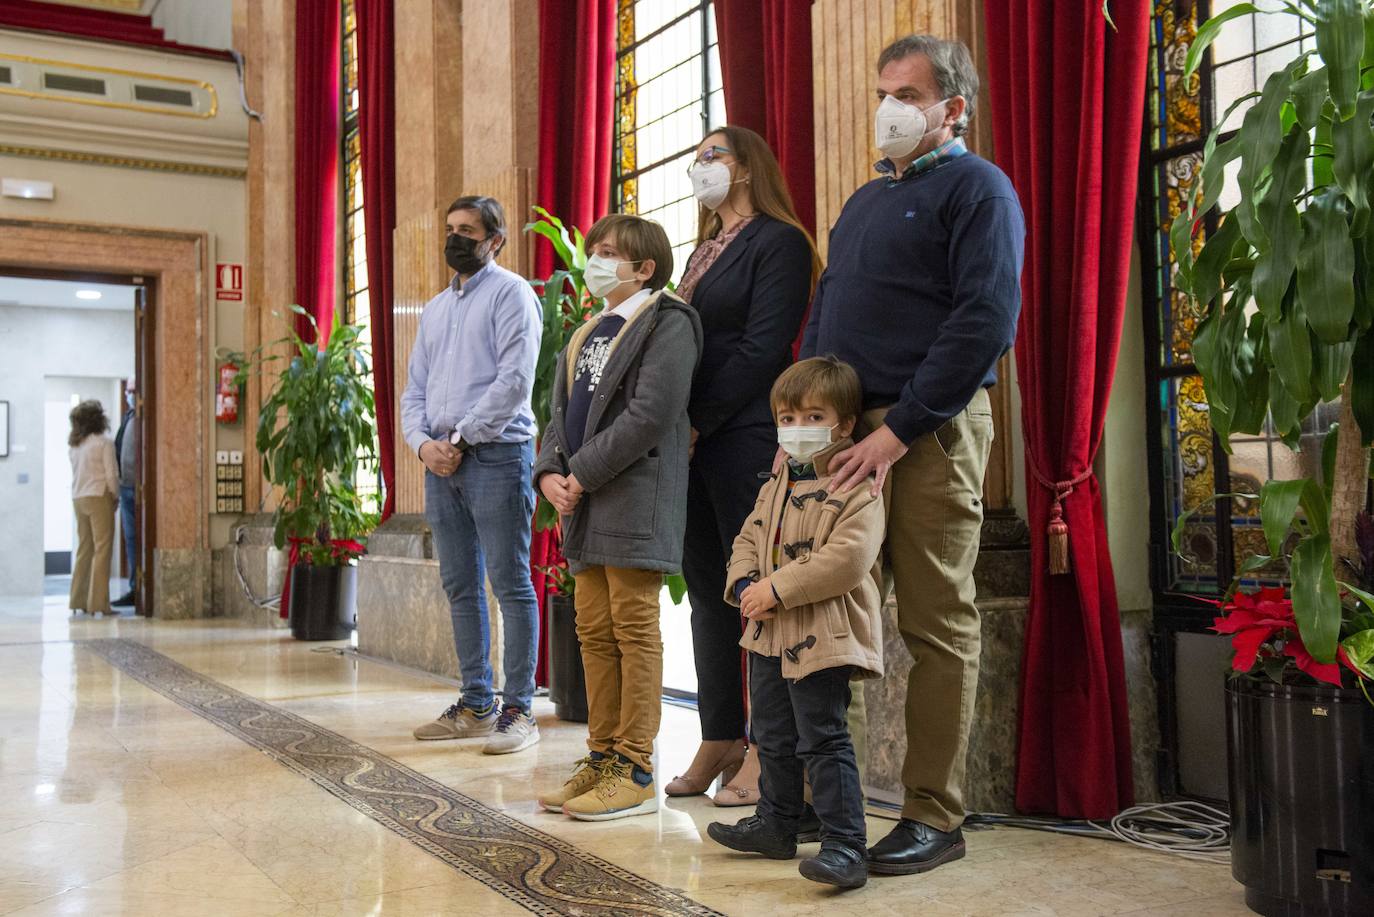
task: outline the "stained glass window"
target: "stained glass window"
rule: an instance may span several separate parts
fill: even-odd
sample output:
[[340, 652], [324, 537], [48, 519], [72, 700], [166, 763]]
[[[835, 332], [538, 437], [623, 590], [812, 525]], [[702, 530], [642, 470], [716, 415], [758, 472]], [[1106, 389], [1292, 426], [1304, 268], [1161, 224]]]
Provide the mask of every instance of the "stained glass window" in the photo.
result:
[[[1173, 286], [1177, 269], [1169, 247], [1169, 228], [1189, 197], [1201, 165], [1203, 143], [1217, 121], [1236, 100], [1263, 86], [1265, 79], [1314, 42], [1310, 31], [1300, 31], [1295, 17], [1246, 14], [1225, 25], [1198, 73], [1184, 79], [1187, 52], [1199, 25], [1211, 15], [1238, 4], [1224, 0], [1154, 0], [1149, 65], [1146, 169], [1141, 190], [1147, 208], [1142, 234], [1148, 384], [1154, 407], [1149, 422], [1153, 448], [1154, 585], [1163, 593], [1208, 593], [1224, 588], [1244, 560], [1253, 553], [1266, 553], [1257, 504], [1244, 498], [1210, 502], [1216, 492], [1255, 493], [1264, 480], [1320, 475], [1320, 443], [1335, 416], [1334, 406], [1321, 406], [1303, 426], [1302, 451], [1296, 454], [1281, 444], [1268, 423], [1260, 436], [1233, 435], [1230, 455], [1220, 448], [1212, 429], [1203, 384], [1192, 361], [1191, 344], [1199, 316], [1188, 298]], [[1202, 508], [1186, 525], [1179, 554], [1171, 550], [1168, 536], [1183, 513]], [[1219, 207], [1223, 211], [1236, 204], [1236, 161], [1229, 170]], [[1281, 559], [1246, 582], [1279, 582], [1286, 576]], [[1240, 104], [1224, 125], [1229, 130], [1238, 127], [1248, 102]], [[1195, 243], [1199, 251], [1208, 231], [1215, 230], [1215, 215], [1210, 215]]]
[[[342, 89], [343, 133], [342, 156], [344, 231], [344, 294], [342, 320], [362, 327], [360, 340], [366, 352], [371, 352], [369, 285], [368, 281], [359, 124], [358, 46], [355, 0], [342, 0]], [[376, 462], [360, 461], [355, 478], [355, 485], [369, 511], [378, 511], [380, 498], [380, 469]]]
[[674, 248], [674, 280], [680, 277], [696, 239], [698, 209], [685, 171], [705, 131], [726, 122], [713, 4], [707, 0], [618, 0], [615, 174], [615, 207], [619, 212], [636, 213], [662, 223]]

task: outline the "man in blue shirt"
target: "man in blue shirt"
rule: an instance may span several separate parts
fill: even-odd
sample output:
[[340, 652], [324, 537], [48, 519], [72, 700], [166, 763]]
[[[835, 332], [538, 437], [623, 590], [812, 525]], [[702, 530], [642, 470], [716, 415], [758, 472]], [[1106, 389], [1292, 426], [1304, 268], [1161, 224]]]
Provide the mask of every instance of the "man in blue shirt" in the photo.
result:
[[[538, 607], [530, 575], [530, 541], [534, 496], [531, 479], [535, 425], [530, 400], [542, 332], [542, 312], [529, 282], [493, 262], [507, 237], [501, 205], [489, 197], [472, 196], [456, 199], [447, 214], [445, 256], [456, 277], [423, 310], [400, 404], [403, 436], [425, 466], [425, 503], [443, 584], [449, 603], [462, 680], [462, 696], [435, 720], [414, 730], [416, 739], [431, 740], [485, 736], [488, 755], [521, 751], [540, 739], [531, 711], [538, 640]], [[493, 692], [485, 582], [488, 577], [499, 603], [504, 631], [504, 687], [500, 705]]]
[[875, 166], [880, 174], [850, 197], [829, 237], [828, 265], [816, 292], [800, 356], [832, 354], [855, 367], [864, 386], [864, 425], [870, 432], [857, 445], [831, 459], [835, 492], [861, 485], [884, 489], [889, 524], [885, 545], [897, 596], [899, 629], [915, 662], [908, 679], [903, 818], [891, 833], [868, 851], [870, 871], [879, 875], [923, 872], [964, 855], [962, 783], [979, 668], [980, 626], [973, 579], [982, 523], [982, 488], [994, 430], [987, 387], [996, 382], [995, 364], [1013, 343], [1019, 313], [1024, 224], [1014, 187], [998, 167], [968, 151], [963, 140], [977, 95], [979, 76], [963, 43], [912, 35], [884, 49], [877, 62], [875, 144], [886, 157]]

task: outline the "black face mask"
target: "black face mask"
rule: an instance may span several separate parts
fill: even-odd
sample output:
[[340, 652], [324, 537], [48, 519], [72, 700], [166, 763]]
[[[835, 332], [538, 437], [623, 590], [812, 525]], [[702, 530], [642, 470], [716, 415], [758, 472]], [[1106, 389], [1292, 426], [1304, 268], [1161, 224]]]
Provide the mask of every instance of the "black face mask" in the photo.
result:
[[487, 240], [476, 240], [455, 233], [447, 237], [445, 248], [445, 259], [450, 268], [462, 275], [472, 276], [486, 264], [487, 259], [477, 253], [478, 246]]

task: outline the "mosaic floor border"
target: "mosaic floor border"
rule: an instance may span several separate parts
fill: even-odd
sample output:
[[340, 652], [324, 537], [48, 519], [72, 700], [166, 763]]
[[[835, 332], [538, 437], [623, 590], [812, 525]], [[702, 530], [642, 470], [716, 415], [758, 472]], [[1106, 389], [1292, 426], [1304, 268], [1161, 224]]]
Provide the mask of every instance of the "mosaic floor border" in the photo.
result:
[[153, 690], [253, 746], [432, 855], [537, 914], [576, 917], [610, 917], [614, 915], [721, 915], [715, 910], [562, 841], [433, 780], [380, 753], [282, 709], [253, 698], [197, 672], [136, 641], [115, 638], [82, 640], [79, 645]]

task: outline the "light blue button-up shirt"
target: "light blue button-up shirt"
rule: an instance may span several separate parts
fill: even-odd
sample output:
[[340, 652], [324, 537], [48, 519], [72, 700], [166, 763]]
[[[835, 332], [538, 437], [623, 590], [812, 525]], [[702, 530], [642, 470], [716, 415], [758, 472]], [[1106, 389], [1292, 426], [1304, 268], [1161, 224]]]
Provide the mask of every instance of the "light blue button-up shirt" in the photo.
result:
[[530, 400], [543, 329], [539, 302], [529, 283], [518, 275], [490, 262], [461, 286], [457, 277], [425, 306], [409, 362], [408, 381], [401, 398], [401, 425], [406, 442], [416, 453], [428, 439], [447, 439], [455, 431], [468, 443], [523, 442], [533, 438], [536, 432]]

